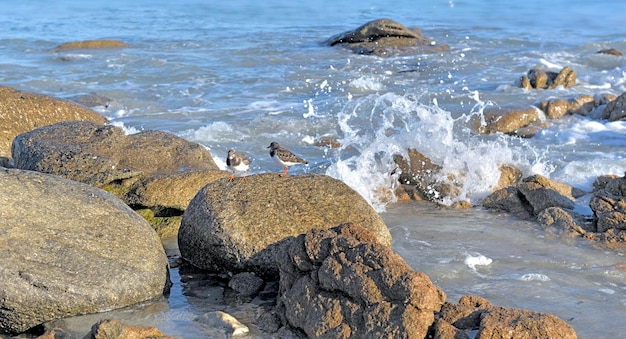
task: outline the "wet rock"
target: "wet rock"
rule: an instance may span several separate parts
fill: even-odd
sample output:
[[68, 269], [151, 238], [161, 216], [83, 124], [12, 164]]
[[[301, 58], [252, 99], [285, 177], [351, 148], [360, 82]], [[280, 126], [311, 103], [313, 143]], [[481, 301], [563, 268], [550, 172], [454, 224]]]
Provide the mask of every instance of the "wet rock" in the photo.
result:
[[507, 211], [523, 219], [532, 219], [540, 212], [549, 207], [558, 207], [573, 210], [575, 198], [584, 195], [584, 192], [563, 183], [554, 181], [540, 175], [534, 175], [524, 179], [517, 185], [498, 190], [487, 197], [483, 202], [484, 207], [490, 209], [497, 209]]
[[227, 176], [228, 172], [220, 171], [207, 150], [198, 144], [187, 141], [172, 134], [160, 131], [147, 131], [126, 136], [124, 131], [118, 127], [87, 122], [72, 121], [49, 125], [17, 136], [13, 143], [13, 160], [16, 168], [31, 170], [58, 175], [105, 189], [137, 208], [149, 208], [158, 216], [172, 216], [172, 210], [178, 210], [178, 216], [182, 215], [182, 211], [195, 194], [206, 182]]
[[614, 48], [610, 48], [608, 49], [604, 49], [597, 52], [597, 53], [602, 54], [612, 55], [620, 57], [622, 57], [624, 56], [622, 52], [619, 51]]
[[559, 86], [563, 86], [565, 88], [573, 87], [576, 82], [576, 72], [566, 65], [559, 73], [537, 69], [532, 69], [528, 71], [527, 75], [524, 75], [520, 80], [520, 87], [530, 90], [533, 89], [553, 89]]
[[383, 56], [388, 56], [403, 53], [426, 53], [447, 52], [451, 49], [446, 44], [438, 43], [428, 38], [424, 37], [419, 29], [415, 28], [408, 28], [390, 19], [378, 19], [366, 23], [358, 28], [333, 36], [326, 41], [326, 44], [330, 46], [340, 45], [350, 49], [355, 53], [360, 54]]
[[208, 184], [200, 190], [190, 203], [184, 214], [178, 237], [181, 256], [197, 267], [218, 272], [253, 272], [263, 278], [278, 276], [278, 266], [274, 254], [281, 249], [283, 238], [300, 234], [312, 228], [329, 228], [347, 222], [358, 222], [377, 236], [380, 241], [387, 246], [391, 246], [391, 235], [378, 213], [356, 192], [340, 181], [324, 175], [306, 175], [281, 177], [273, 173], [248, 176], [247, 181], [234, 183], [226, 180], [219, 180]]
[[584, 236], [587, 232], [583, 226], [583, 222], [581, 216], [576, 215], [572, 212], [556, 207], [549, 207], [540, 212], [537, 216], [538, 223], [545, 228], [554, 228], [559, 235], [570, 238]]
[[83, 41], [77, 41], [65, 43], [60, 45], [53, 49], [53, 53], [70, 50], [83, 49], [98, 49], [121, 48], [128, 47], [128, 44], [122, 41], [114, 40], [87, 40]]
[[302, 331], [310, 338], [379, 338], [388, 337], [425, 338], [428, 327], [434, 322], [434, 312], [439, 310], [445, 299], [445, 293], [434, 286], [425, 274], [415, 271], [399, 256], [389, 248], [376, 241], [376, 236], [357, 224], [345, 224], [331, 229], [313, 229], [292, 239], [288, 247], [280, 253], [280, 289], [277, 312], [285, 324]]
[[556, 99], [546, 100], [539, 102], [536, 106], [543, 111], [548, 118], [553, 119], [561, 118], [566, 115], [578, 114], [587, 116], [599, 106], [607, 104], [610, 100], [612, 96], [603, 94], [595, 96], [586, 95], [582, 95], [569, 99], [558, 98]]
[[19, 134], [30, 131], [36, 128], [60, 122], [73, 120], [90, 121], [99, 124], [104, 124], [107, 120], [98, 113], [78, 104], [68, 101], [40, 94], [31, 93], [17, 90], [9, 87], [0, 86], [0, 129], [0, 156], [9, 157], [11, 154], [11, 145], [14, 138]]
[[162, 332], [155, 327], [131, 325], [125, 324], [116, 320], [103, 320], [93, 325], [91, 331], [82, 339], [121, 339], [126, 338], [131, 339], [176, 339], [173, 337], [164, 336]]
[[592, 197], [589, 205], [593, 212], [594, 216], [594, 224], [596, 232], [605, 232], [611, 229], [618, 231], [626, 230], [626, 176], [608, 180], [603, 188], [595, 192]]
[[456, 328], [467, 332], [476, 329], [475, 339], [498, 338], [577, 338], [575, 331], [564, 321], [553, 315], [544, 313], [514, 308], [506, 308], [493, 305], [483, 298], [474, 296], [463, 296], [458, 304], [450, 303], [445, 303], [440, 312], [440, 317], [437, 322], [442, 321], [452, 325]]
[[87, 185], [55, 176], [36, 172], [0, 168], [0, 220], [0, 248], [5, 262], [0, 269], [0, 332], [20, 333], [50, 320], [82, 314], [93, 313], [124, 307], [161, 296], [169, 286], [167, 260], [161, 241], [147, 223], [120, 200], [109, 193]]
[[620, 95], [614, 100], [609, 102], [604, 109], [602, 113], [602, 118], [611, 121], [618, 121], [626, 119], [626, 92]]
[[394, 155], [394, 161], [398, 166], [400, 173], [398, 180], [401, 184], [425, 185], [434, 181], [442, 167], [438, 164], [434, 164], [430, 159], [414, 149], [408, 149], [408, 161], [400, 155]]
[[100, 106], [104, 107], [108, 107], [112, 100], [109, 98], [98, 94], [93, 92], [87, 94], [79, 95], [68, 98], [70, 100], [87, 107], [96, 107]]
[[484, 134], [502, 133], [516, 135], [518, 130], [542, 119], [541, 111], [534, 106], [526, 107], [509, 107], [489, 108], [484, 110], [482, 117], [473, 116], [470, 122], [472, 129], [478, 133]]
[[239, 294], [243, 296], [253, 296], [259, 293], [264, 285], [264, 281], [260, 278], [256, 276], [253, 272], [243, 272], [234, 275], [231, 279], [228, 284], [229, 287]]

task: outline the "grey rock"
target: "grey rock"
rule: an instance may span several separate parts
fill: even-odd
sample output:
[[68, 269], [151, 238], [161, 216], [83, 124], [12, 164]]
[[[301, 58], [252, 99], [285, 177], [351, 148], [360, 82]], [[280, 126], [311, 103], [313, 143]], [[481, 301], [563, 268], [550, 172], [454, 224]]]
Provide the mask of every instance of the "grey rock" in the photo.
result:
[[322, 175], [308, 175], [281, 177], [273, 173], [248, 176], [247, 181], [234, 183], [226, 180], [219, 180], [208, 184], [200, 190], [190, 203], [184, 214], [178, 236], [179, 247], [182, 257], [197, 267], [219, 272], [254, 272], [261, 277], [276, 277], [278, 273], [278, 266], [275, 260], [275, 253], [282, 247], [284, 238], [298, 235], [312, 228], [329, 228], [347, 222], [358, 222], [377, 236], [381, 243], [391, 247], [391, 236], [381, 217], [374, 210], [360, 195], [341, 181]]
[[94, 187], [55, 176], [35, 172], [0, 168], [0, 250], [4, 259], [0, 269], [0, 332], [18, 333], [53, 319], [120, 308], [161, 296], [168, 285], [168, 262], [161, 243], [156, 234], [144, 220], [119, 199], [108, 193]]

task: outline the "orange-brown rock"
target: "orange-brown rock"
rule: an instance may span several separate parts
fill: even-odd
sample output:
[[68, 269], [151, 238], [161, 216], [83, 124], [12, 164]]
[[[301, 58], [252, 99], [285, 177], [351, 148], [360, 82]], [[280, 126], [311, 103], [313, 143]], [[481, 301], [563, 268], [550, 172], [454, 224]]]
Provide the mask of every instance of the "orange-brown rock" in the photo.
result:
[[623, 53], [614, 48], [610, 48], [608, 49], [604, 49], [597, 52], [597, 53], [602, 54], [612, 55], [620, 57], [624, 57]]
[[484, 110], [482, 117], [473, 116], [470, 122], [473, 130], [482, 134], [502, 133], [507, 134], [516, 134], [518, 130], [540, 120], [541, 114], [539, 110], [534, 106], [529, 106], [527, 107], [509, 107], [489, 108]]
[[81, 49], [98, 49], [117, 48], [121, 48], [128, 47], [128, 44], [124, 42], [116, 40], [87, 40], [83, 41], [78, 41], [65, 43], [58, 46], [52, 52], [57, 52], [61, 51]]
[[520, 79], [520, 86], [525, 89], [553, 89], [559, 86], [563, 86], [564, 88], [568, 88], [574, 86], [576, 82], [576, 72], [566, 65], [559, 73], [537, 69], [532, 69]]

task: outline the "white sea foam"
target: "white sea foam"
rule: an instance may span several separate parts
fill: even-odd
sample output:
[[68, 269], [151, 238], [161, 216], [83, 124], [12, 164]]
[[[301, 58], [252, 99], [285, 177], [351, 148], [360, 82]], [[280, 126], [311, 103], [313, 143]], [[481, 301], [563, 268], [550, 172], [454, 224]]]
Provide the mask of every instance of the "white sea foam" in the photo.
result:
[[490, 265], [493, 261], [492, 259], [480, 254], [475, 255], [467, 254], [465, 260], [464, 259], [464, 264], [474, 271], [476, 270], [476, 266], [486, 266]]
[[128, 127], [121, 121], [113, 121], [109, 124], [120, 128], [126, 133], [124, 134], [128, 135], [135, 134], [141, 132], [141, 131], [133, 127]]
[[519, 279], [519, 280], [524, 281], [541, 281], [545, 282], [546, 281], [550, 281], [551, 279], [547, 276], [543, 274], [535, 273], [529, 273], [522, 275]]

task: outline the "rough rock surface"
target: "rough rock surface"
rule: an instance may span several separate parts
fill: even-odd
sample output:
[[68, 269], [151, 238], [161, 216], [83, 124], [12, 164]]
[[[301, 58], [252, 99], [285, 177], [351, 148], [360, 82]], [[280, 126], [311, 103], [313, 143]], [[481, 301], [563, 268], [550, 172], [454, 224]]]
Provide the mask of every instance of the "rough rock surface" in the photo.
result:
[[603, 188], [594, 193], [589, 204], [594, 214], [594, 231], [599, 232], [605, 232], [611, 229], [618, 231], [622, 231], [626, 230], [626, 176], [608, 180]]
[[425, 274], [413, 270], [399, 255], [377, 241], [375, 236], [357, 224], [345, 224], [329, 229], [313, 229], [291, 240], [286, 250], [281, 252], [280, 267], [280, 287], [277, 311], [284, 323], [305, 333], [310, 338], [425, 338], [428, 328], [434, 322], [434, 312], [438, 311], [445, 300], [445, 293], [436, 287]]
[[419, 29], [415, 28], [408, 28], [390, 19], [384, 19], [372, 20], [355, 29], [331, 37], [325, 43], [331, 46], [341, 45], [351, 49], [354, 53], [363, 54], [370, 54], [380, 56], [387, 56], [402, 53], [424, 53], [447, 52], [451, 49], [446, 44], [438, 43], [428, 38], [424, 37]]
[[9, 87], [0, 86], [0, 157], [9, 157], [11, 154], [11, 145], [14, 138], [21, 133], [27, 132], [36, 128], [60, 122], [73, 120], [90, 121], [99, 124], [104, 124], [107, 120], [98, 113], [78, 104], [68, 101], [40, 94], [31, 93], [17, 90]]
[[324, 175], [308, 175], [281, 177], [273, 173], [249, 176], [245, 182], [231, 182], [220, 180], [208, 184], [198, 192], [185, 211], [178, 236], [178, 240], [181, 256], [197, 267], [220, 272], [237, 272], [246, 271], [253, 272], [262, 277], [275, 277], [278, 273], [278, 267], [274, 256], [281, 246], [279, 242], [286, 237], [301, 234], [312, 228], [329, 228], [347, 222], [358, 222], [377, 236], [381, 243], [391, 246], [391, 236], [389, 231], [381, 218], [368, 203], [356, 192], [340, 181]]
[[[485, 299], [480, 297], [466, 295], [461, 298], [458, 304], [446, 302], [442, 308], [436, 323], [445, 322], [466, 333], [472, 330], [476, 331], [475, 339], [541, 338], [566, 339], [578, 338], [575, 331], [564, 321], [554, 315], [520, 309], [495, 306]], [[446, 339], [452, 339], [451, 333], [456, 333], [449, 330], [445, 331], [438, 331], [437, 328], [446, 328], [446, 326], [436, 325], [431, 338]]]
[[584, 192], [562, 183], [554, 181], [540, 175], [534, 175], [524, 179], [516, 185], [498, 190], [487, 197], [483, 202], [484, 207], [490, 209], [498, 209], [507, 211], [523, 219], [532, 219], [545, 209], [549, 207], [558, 207], [566, 209], [573, 209], [575, 198], [582, 196]]
[[525, 89], [553, 89], [559, 86], [563, 86], [565, 88], [573, 87], [576, 83], [576, 72], [568, 66], [566, 66], [558, 72], [554, 72], [537, 69], [532, 69], [528, 71], [527, 75], [524, 75], [520, 80], [520, 86]]
[[93, 325], [92, 330], [82, 339], [163, 339], [174, 339], [174, 337], [164, 336], [160, 330], [154, 327], [131, 325], [125, 324], [116, 320], [103, 320]]
[[0, 269], [0, 332], [18, 333], [53, 319], [119, 308], [161, 296], [168, 285], [168, 261], [159, 238], [146, 222], [119, 199], [108, 193], [90, 186], [55, 176], [29, 171], [10, 169], [0, 169], [0, 251], [4, 259]]
[[527, 107], [506, 107], [485, 109], [482, 117], [473, 116], [471, 121], [472, 129], [478, 133], [483, 134], [491, 134], [495, 133], [514, 134], [520, 129], [540, 120], [541, 118], [541, 111], [534, 106], [529, 106]]
[[121, 48], [129, 46], [124, 42], [116, 40], [87, 40], [83, 41], [77, 41], [65, 43], [58, 46], [52, 52], [57, 52], [69, 50], [84, 49], [94, 49], [117, 48]]
[[624, 56], [623, 53], [614, 48], [607, 48], [609, 49], [604, 49], [597, 52], [597, 53], [601, 54], [612, 55], [619, 57], [623, 57]]
[[608, 103], [602, 113], [602, 118], [611, 121], [615, 121], [624, 120], [626, 117], [626, 92], [620, 95], [614, 100]]

